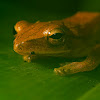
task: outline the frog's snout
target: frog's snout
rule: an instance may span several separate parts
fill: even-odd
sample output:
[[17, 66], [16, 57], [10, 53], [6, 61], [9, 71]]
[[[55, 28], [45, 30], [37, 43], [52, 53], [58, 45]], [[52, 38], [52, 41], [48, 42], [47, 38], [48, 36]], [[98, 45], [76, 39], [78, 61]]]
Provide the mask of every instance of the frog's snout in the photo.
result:
[[15, 52], [19, 53], [19, 54], [23, 55], [28, 52], [24, 52], [26, 51], [23, 45], [22, 46], [23, 43], [24, 42], [17, 44], [18, 43], [14, 43], [14, 47], [13, 47]]
[[35, 55], [36, 54], [33, 50], [29, 50], [32, 48], [27, 48], [27, 45], [24, 45], [24, 42], [17, 44], [15, 41], [14, 43], [14, 47], [13, 47], [15, 52], [16, 52], [22, 55], [28, 54], [29, 55]]
[[15, 44], [14, 42], [14, 47], [13, 47], [15, 52], [19, 53], [21, 50], [22, 49], [19, 44]]

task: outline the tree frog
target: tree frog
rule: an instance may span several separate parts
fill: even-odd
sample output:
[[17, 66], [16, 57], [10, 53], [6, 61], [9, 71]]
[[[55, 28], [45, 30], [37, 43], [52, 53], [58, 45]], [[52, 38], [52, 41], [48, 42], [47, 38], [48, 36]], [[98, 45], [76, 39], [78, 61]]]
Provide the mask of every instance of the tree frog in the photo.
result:
[[100, 63], [100, 13], [90, 12], [77, 12], [76, 14], [72, 16], [61, 20], [57, 20], [46, 22], [41, 22], [37, 21], [36, 23], [30, 23], [26, 21], [18, 21], [14, 27], [15, 31], [14, 34], [15, 38], [14, 43], [14, 51], [23, 56], [23, 59], [28, 62], [31, 62], [34, 58], [39, 56], [44, 57], [51, 57], [49, 56], [56, 57], [75, 58], [82, 57], [86, 56], [86, 59], [80, 62], [73, 62], [69, 64], [65, 64], [64, 66], [58, 68], [54, 68], [54, 72], [59, 75], [65, 75], [77, 73], [79, 72], [90, 71], [96, 68]]

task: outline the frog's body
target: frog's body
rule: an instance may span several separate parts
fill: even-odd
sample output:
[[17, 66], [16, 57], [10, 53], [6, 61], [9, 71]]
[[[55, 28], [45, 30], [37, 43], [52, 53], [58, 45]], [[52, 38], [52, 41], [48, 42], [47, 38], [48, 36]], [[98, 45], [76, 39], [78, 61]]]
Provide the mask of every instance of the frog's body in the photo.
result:
[[63, 20], [47, 22], [43, 22], [29, 23], [25, 21], [21, 21], [19, 22], [15, 25], [15, 29], [17, 33], [15, 36], [14, 45], [14, 51], [24, 56], [24, 60], [28, 61], [29, 62], [36, 56], [54, 56], [58, 57], [59, 56], [63, 57], [70, 58], [80, 57], [87, 56], [86, 60], [85, 60], [81, 62], [74, 62], [70, 64], [59, 68], [55, 68], [54, 71], [59, 74], [63, 75], [67, 74], [71, 74], [84, 71], [88, 71], [94, 69], [100, 62], [100, 51], [99, 53], [100, 47], [100, 38], [99, 40], [100, 34], [100, 13], [92, 13], [84, 12], [80, 12], [75, 15], [69, 18], [63, 19]]

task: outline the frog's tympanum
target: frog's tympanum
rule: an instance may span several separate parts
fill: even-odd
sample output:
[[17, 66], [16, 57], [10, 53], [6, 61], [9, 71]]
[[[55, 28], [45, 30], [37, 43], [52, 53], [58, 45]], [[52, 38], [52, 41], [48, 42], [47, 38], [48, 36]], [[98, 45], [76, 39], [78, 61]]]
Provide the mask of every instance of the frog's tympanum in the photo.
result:
[[73, 58], [77, 58], [86, 56], [88, 57], [84, 60], [80, 62], [73, 62], [69, 64], [63, 66], [59, 68], [55, 68], [54, 71], [57, 74], [64, 75], [77, 73], [79, 72], [90, 71], [96, 68], [100, 63], [100, 13], [79, 12], [75, 14], [75, 15], [68, 18], [66, 18], [62, 20], [56, 20], [47, 22], [43, 22], [29, 23], [26, 21], [18, 21], [14, 27], [17, 34], [15, 34], [14, 47], [14, 51], [21, 55], [23, 55], [23, 59], [26, 61], [30, 62], [35, 57], [41, 56], [43, 57], [47, 56], [58, 57]]

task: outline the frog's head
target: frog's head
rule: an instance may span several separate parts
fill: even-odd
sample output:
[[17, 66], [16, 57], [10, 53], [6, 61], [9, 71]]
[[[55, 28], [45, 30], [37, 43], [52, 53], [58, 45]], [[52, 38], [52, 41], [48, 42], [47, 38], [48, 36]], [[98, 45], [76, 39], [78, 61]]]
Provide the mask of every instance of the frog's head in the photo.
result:
[[72, 32], [66, 27], [62, 21], [58, 21], [44, 22], [38, 22], [31, 24], [33, 23], [29, 23], [25, 21], [21, 21], [17, 23], [14, 28], [15, 28], [16, 33], [18, 34], [15, 35], [14, 46], [14, 51], [22, 55], [31, 55], [29, 54], [37, 55], [54, 56], [63, 56], [69, 53], [70, 51], [69, 46], [70, 48], [70, 42], [69, 44], [70, 40], [69, 41], [68, 36], [72, 34]]

